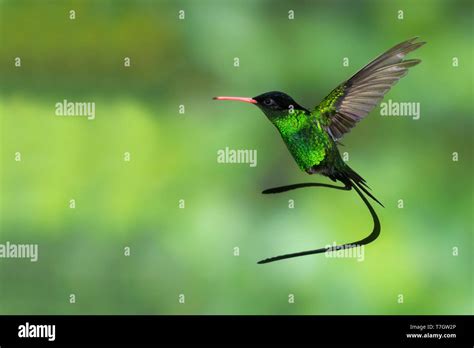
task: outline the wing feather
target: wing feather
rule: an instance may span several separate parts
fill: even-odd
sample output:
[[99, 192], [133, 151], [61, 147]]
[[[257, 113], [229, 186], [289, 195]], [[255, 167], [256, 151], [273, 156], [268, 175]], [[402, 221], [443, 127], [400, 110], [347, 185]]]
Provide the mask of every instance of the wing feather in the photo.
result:
[[376, 58], [359, 71], [348, 80], [344, 82], [335, 89], [316, 107], [315, 111], [321, 115], [322, 123], [332, 138], [336, 141], [343, 137], [343, 135], [347, 133], [379, 103], [392, 86], [408, 73], [408, 69], [420, 63], [422, 60], [416, 59], [403, 60], [405, 56], [425, 44], [425, 42], [415, 42], [417, 38], [412, 38], [393, 47]]

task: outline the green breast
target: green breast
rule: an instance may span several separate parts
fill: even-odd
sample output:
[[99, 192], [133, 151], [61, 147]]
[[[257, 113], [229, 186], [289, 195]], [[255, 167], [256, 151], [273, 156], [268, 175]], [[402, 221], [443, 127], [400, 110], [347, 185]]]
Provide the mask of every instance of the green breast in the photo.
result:
[[294, 113], [277, 119], [273, 122], [279, 131], [290, 152], [300, 168], [304, 171], [312, 167], [321, 163], [325, 158], [330, 145], [329, 136], [325, 130], [320, 125], [319, 121], [313, 116], [303, 112], [295, 111]]

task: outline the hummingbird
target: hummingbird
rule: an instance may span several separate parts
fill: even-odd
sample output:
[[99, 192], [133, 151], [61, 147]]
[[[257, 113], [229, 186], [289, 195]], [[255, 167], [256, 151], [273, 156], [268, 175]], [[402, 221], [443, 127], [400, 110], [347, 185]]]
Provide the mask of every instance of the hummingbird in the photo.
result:
[[400, 43], [391, 48], [373, 60], [348, 79], [340, 84], [325, 97], [316, 107], [309, 109], [301, 105], [285, 92], [273, 91], [264, 93], [252, 98], [219, 96], [212, 99], [244, 102], [256, 105], [275, 127], [299, 168], [309, 174], [320, 174], [335, 182], [342, 182], [343, 187], [318, 183], [298, 184], [263, 191], [263, 193], [276, 193], [307, 186], [322, 186], [346, 190], [354, 189], [368, 207], [374, 221], [374, 229], [370, 236], [360, 241], [339, 246], [323, 248], [279, 256], [263, 260], [258, 263], [266, 263], [284, 259], [336, 250], [367, 244], [376, 239], [380, 232], [380, 223], [374, 210], [364, 195], [363, 192], [383, 207], [382, 203], [369, 192], [370, 188], [362, 177], [344, 162], [339, 151], [340, 139], [354, 128], [359, 121], [365, 118], [391, 88], [395, 84], [408, 73], [410, 68], [420, 63], [420, 59], [405, 59], [406, 55], [424, 45], [427, 42], [418, 42], [418, 36]]

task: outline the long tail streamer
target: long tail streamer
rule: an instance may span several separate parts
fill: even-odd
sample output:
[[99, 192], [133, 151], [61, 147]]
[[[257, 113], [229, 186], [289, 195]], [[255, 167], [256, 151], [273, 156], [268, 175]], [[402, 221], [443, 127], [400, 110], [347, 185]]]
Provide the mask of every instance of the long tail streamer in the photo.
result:
[[352, 248], [368, 244], [374, 241], [380, 234], [381, 227], [379, 219], [371, 204], [361, 191], [357, 184], [351, 185], [347, 183], [344, 187], [333, 185], [318, 183], [301, 183], [269, 189], [262, 192], [264, 194], [271, 194], [280, 193], [296, 189], [307, 187], [325, 187], [343, 190], [351, 190], [353, 187], [367, 207], [372, 217], [374, 226], [372, 232], [366, 237], [358, 241], [337, 246], [328, 247], [282, 255], [265, 259], [258, 262], [258, 264], [264, 264], [286, 259], [309, 255], [329, 252]]

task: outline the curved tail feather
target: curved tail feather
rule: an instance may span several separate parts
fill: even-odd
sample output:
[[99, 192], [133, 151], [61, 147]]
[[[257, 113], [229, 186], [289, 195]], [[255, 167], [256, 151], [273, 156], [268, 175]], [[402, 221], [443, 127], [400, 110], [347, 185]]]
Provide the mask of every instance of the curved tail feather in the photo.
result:
[[349, 180], [351, 186], [356, 186], [362, 190], [363, 192], [380, 205], [383, 207], [385, 206], [375, 197], [369, 192], [370, 188], [362, 177], [351, 168], [347, 165], [344, 165], [344, 169], [340, 173], [337, 178], [343, 182], [347, 185]]
[[331, 185], [315, 183], [307, 183], [297, 184], [274, 188], [263, 191], [264, 194], [273, 194], [306, 187], [316, 186], [333, 188], [343, 190], [349, 190], [353, 187], [367, 207], [372, 217], [374, 226], [372, 232], [366, 237], [358, 241], [341, 245], [310, 250], [282, 255], [265, 259], [258, 262], [258, 264], [263, 264], [286, 259], [309, 255], [335, 251], [352, 248], [368, 244], [377, 239], [381, 231], [381, 227], [379, 219], [374, 209], [364, 194], [366, 194], [383, 207], [382, 203], [375, 198], [368, 190], [369, 188], [364, 179], [349, 167], [346, 164], [345, 167], [336, 178], [343, 182], [346, 186], [342, 187]]

